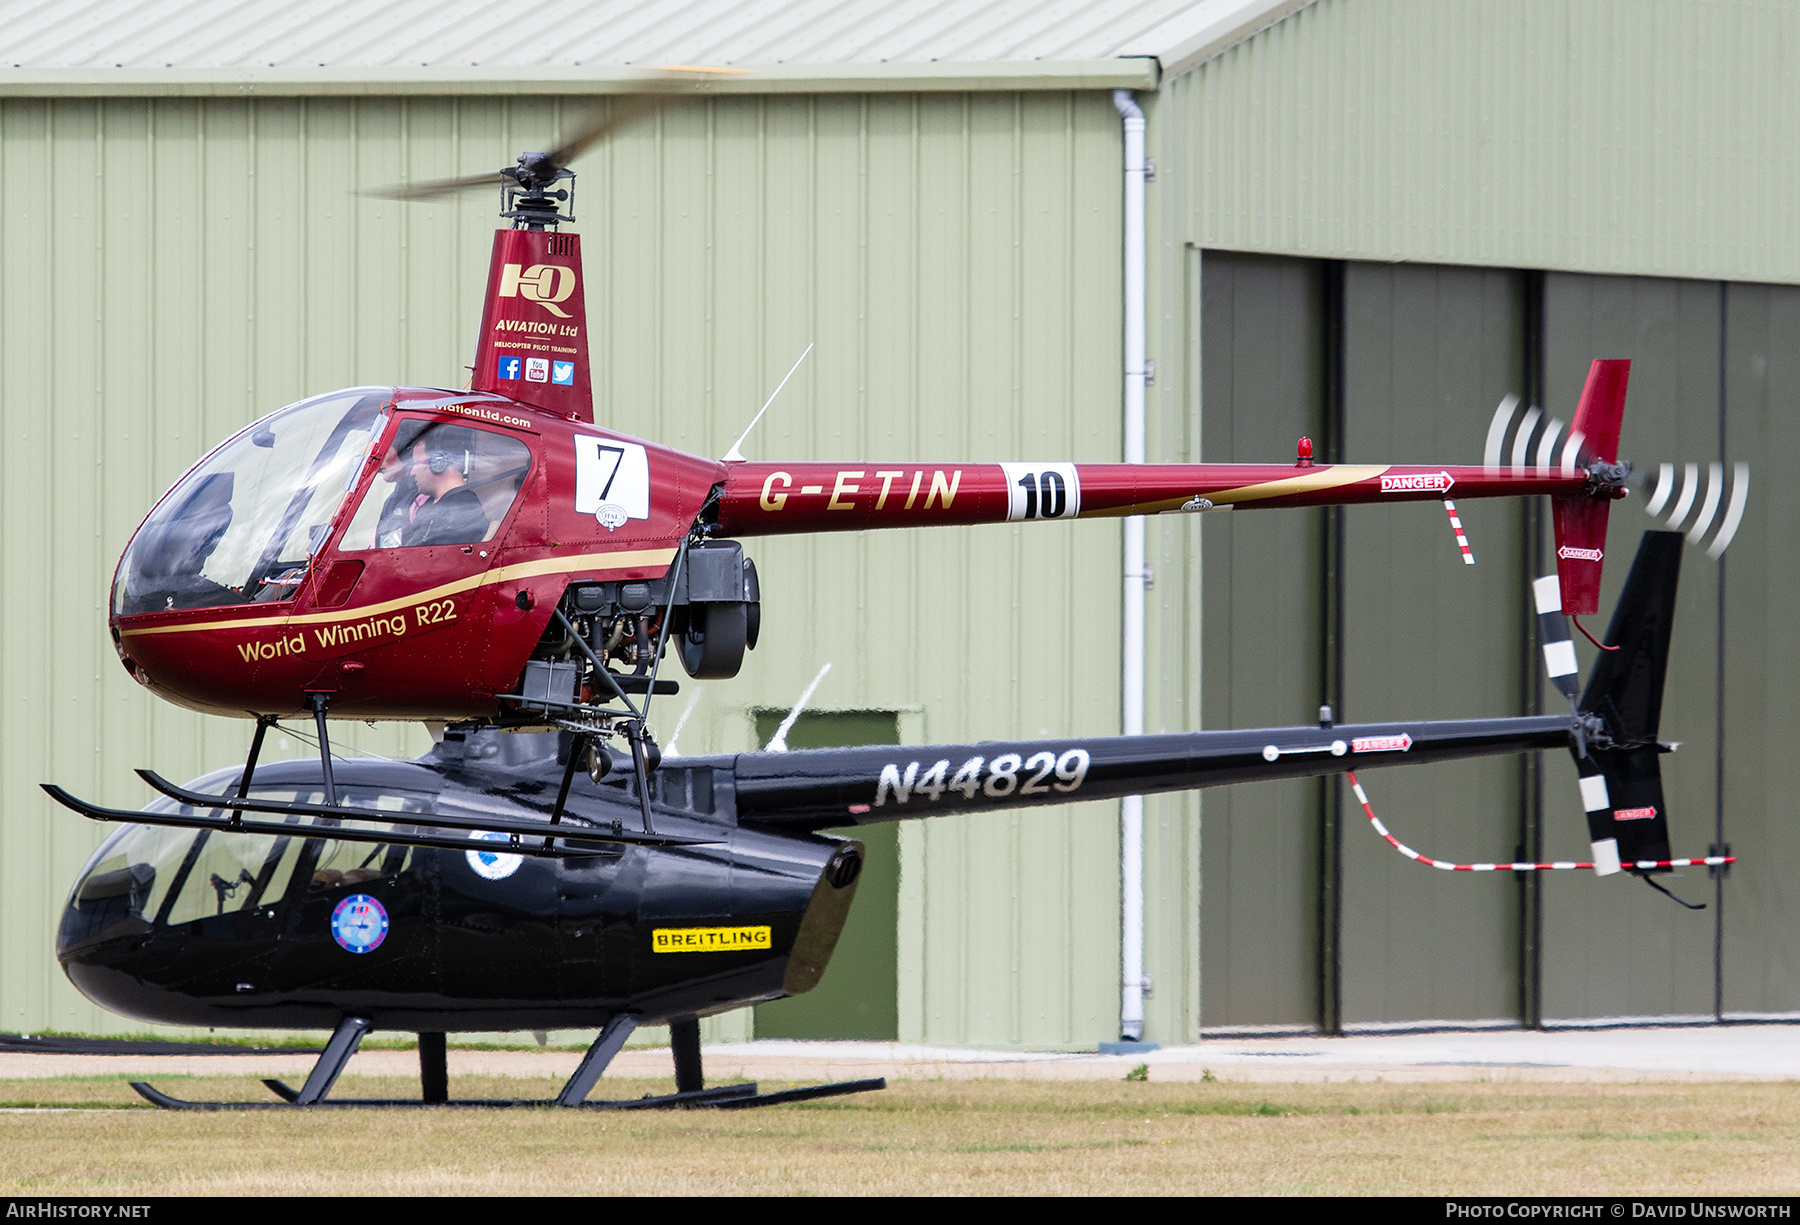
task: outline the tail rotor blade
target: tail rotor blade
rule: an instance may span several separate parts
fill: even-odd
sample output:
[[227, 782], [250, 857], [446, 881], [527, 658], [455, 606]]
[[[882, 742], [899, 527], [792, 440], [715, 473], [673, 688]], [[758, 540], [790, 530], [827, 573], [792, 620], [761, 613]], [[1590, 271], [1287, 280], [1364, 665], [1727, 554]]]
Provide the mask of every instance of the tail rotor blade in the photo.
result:
[[1645, 509], [1647, 513], [1653, 517], [1659, 515], [1676, 487], [1675, 466], [1669, 462], [1660, 465], [1655, 489]]
[[1560, 466], [1562, 477], [1571, 478], [1575, 476], [1580, 457], [1581, 448], [1586, 438], [1580, 430], [1572, 430], [1562, 453]]
[[1499, 403], [1488, 430], [1484, 452], [1484, 470], [1491, 475], [1498, 474], [1503, 454], [1504, 436], [1521, 401], [1517, 395], [1508, 393]]
[[1676, 503], [1669, 515], [1668, 527], [1673, 530], [1680, 530], [1696, 498], [1699, 482], [1699, 466], [1691, 463], [1684, 466], [1681, 490]]
[[1551, 418], [1542, 435], [1538, 449], [1536, 467], [1541, 470], [1548, 470], [1551, 466], [1558, 440], [1563, 424], [1559, 419]]
[[1515, 470], [1524, 468], [1529, 452], [1530, 442], [1542, 413], [1538, 407], [1532, 406], [1526, 410], [1515, 433], [1512, 454], [1512, 466]]
[[1708, 479], [1703, 503], [1692, 528], [1688, 533], [1687, 540], [1688, 544], [1698, 544], [1712, 523], [1720, 502], [1723, 480], [1723, 464], [1715, 462], [1708, 465]]
[[1731, 498], [1723, 521], [1707, 552], [1709, 557], [1716, 559], [1720, 557], [1733, 539], [1741, 522], [1746, 504], [1749, 484], [1749, 465], [1744, 462], [1737, 462], [1734, 466]]
[[1722, 556], [1740, 528], [1747, 503], [1749, 488], [1749, 464], [1738, 460], [1728, 470], [1724, 462], [1708, 462], [1702, 486], [1701, 464], [1657, 464], [1655, 475], [1629, 476], [1630, 483], [1650, 491], [1643, 508], [1650, 517], [1664, 519], [1670, 529], [1685, 533], [1687, 544], [1700, 545], [1710, 530], [1713, 534], [1706, 554], [1715, 560]]

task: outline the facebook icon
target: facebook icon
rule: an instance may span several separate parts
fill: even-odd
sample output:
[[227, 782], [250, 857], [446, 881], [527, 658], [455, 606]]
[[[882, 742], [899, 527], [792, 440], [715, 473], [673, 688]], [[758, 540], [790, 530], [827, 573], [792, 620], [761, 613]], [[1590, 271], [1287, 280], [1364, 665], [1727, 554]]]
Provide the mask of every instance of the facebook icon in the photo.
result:
[[503, 380], [518, 380], [521, 374], [522, 358], [516, 355], [498, 354], [496, 361], [496, 378]]

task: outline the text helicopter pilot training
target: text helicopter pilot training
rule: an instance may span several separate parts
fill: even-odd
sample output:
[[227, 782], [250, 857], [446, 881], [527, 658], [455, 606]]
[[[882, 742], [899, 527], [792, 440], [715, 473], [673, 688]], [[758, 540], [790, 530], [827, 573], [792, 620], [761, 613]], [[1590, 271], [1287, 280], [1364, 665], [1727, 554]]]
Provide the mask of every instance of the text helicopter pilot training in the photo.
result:
[[[1566, 714], [1349, 725], [1323, 715], [1317, 725], [1195, 733], [674, 757], [648, 778], [621, 767], [594, 781], [580, 763], [579, 735], [451, 734], [418, 761], [358, 760], [339, 763], [334, 784], [311, 759], [217, 772], [182, 788], [141, 771], [164, 796], [143, 813], [70, 805], [100, 820], [126, 822], [97, 849], [70, 890], [56, 953], [74, 985], [94, 1003], [139, 1020], [197, 1026], [328, 1028], [335, 1033], [301, 1089], [271, 1080], [269, 1108], [450, 1103], [444, 1035], [457, 1031], [598, 1028], [592, 1048], [551, 1105], [608, 1109], [695, 1105], [745, 1107], [882, 1088], [881, 1080], [815, 1085], [760, 1095], [755, 1085], [704, 1087], [697, 1017], [809, 991], [824, 975], [858, 886], [863, 844], [821, 835], [824, 829], [1347, 772], [1376, 832], [1414, 860], [1449, 871], [1626, 871], [1648, 880], [1673, 868], [1731, 861], [1672, 858], [1660, 774], [1659, 724], [1680, 561], [1680, 534], [1646, 533], [1587, 690], [1577, 695], [1568, 629], [1554, 575], [1535, 584], [1546, 664], [1571, 706]], [[1574, 756], [1594, 856], [1589, 862], [1469, 864], [1428, 858], [1406, 847], [1376, 818], [1356, 771], [1564, 747]], [[347, 1101], [327, 1097], [348, 1058], [370, 1029], [419, 1032], [422, 1092], [419, 1101]], [[600, 1075], [636, 1025], [671, 1025], [678, 1092], [633, 1101], [588, 1101]], [[139, 1093], [161, 1107], [244, 1109], [246, 1104], [185, 1102], [139, 1083]], [[641, 811], [655, 811], [655, 839], [635, 830]], [[558, 709], [555, 698], [537, 698], [540, 718]]]
[[[657, 674], [669, 646], [694, 679], [731, 678], [761, 633], [760, 578], [741, 541], [763, 535], [1412, 501], [1458, 498], [1551, 495], [1565, 609], [1593, 613], [1609, 503], [1626, 495], [1631, 466], [1616, 459], [1629, 363], [1596, 360], [1567, 433], [1531, 409], [1515, 427], [1509, 401], [1495, 417], [1483, 466], [1314, 463], [1305, 438], [1294, 463], [1206, 464], [843, 461], [765, 462], [689, 455], [594, 422], [579, 235], [561, 228], [573, 219], [571, 161], [624, 122], [673, 96], [672, 89], [638, 95], [552, 152], [528, 153], [500, 172], [400, 189], [411, 200], [498, 185], [506, 227], [495, 233], [470, 390], [369, 385], [317, 395], [271, 413], [218, 444], [171, 487], [128, 541], [111, 586], [110, 630], [121, 663], [136, 681], [176, 705], [257, 722], [248, 757], [253, 768], [266, 729], [281, 718], [311, 717], [319, 733], [327, 805], [333, 801], [326, 719], [415, 720], [458, 726], [571, 731], [596, 778], [611, 766], [604, 738], [620, 743], [640, 780], [659, 757], [645, 720], [651, 696], [677, 689]], [[1736, 529], [1746, 487], [1742, 471], [1721, 515], [1722, 480], [1715, 469], [1695, 538], [1718, 522], [1711, 547], [1721, 550]], [[1685, 516], [1699, 482], [1692, 474], [1679, 501]]]

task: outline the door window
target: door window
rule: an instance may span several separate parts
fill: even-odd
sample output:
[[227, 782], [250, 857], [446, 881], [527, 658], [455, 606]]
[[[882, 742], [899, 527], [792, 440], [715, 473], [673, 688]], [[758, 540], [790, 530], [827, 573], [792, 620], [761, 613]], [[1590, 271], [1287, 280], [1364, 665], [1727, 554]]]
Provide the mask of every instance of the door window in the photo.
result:
[[403, 419], [384, 455], [379, 476], [369, 487], [339, 545], [340, 551], [450, 544], [476, 544], [492, 539], [512, 505], [530, 468], [530, 449], [515, 437], [454, 422]]

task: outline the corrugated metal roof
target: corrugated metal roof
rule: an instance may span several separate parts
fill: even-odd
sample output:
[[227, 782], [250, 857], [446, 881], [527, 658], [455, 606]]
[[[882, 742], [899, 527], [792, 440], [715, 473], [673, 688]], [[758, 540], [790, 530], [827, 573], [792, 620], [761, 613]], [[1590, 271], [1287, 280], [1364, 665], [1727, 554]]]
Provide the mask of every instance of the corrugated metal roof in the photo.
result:
[[613, 70], [671, 64], [736, 66], [971, 65], [1052, 63], [1154, 56], [1174, 72], [1303, 6], [1308, 0], [682, 0], [656, 4], [619, 0], [529, 10], [490, 0], [2, 0], [0, 15], [0, 70], [32, 71], [541, 69]]

